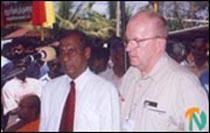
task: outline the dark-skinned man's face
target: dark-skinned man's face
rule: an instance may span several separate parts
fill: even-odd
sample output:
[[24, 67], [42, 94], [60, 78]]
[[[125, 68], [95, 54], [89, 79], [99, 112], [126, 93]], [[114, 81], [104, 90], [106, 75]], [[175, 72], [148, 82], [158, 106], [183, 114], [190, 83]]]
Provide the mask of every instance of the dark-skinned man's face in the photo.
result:
[[68, 74], [71, 78], [75, 79], [77, 77], [86, 69], [87, 65], [87, 60], [89, 59], [90, 55], [90, 48], [83, 48], [81, 47], [80, 38], [76, 35], [72, 34], [74, 35], [69, 36], [65, 38], [61, 39], [60, 44], [60, 60], [63, 67], [67, 75]]

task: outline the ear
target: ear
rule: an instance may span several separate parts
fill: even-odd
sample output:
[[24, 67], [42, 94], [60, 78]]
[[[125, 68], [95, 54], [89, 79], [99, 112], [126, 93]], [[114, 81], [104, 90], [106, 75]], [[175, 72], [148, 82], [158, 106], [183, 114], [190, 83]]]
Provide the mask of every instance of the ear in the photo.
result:
[[166, 39], [158, 39], [157, 44], [158, 45], [156, 45], [159, 52], [161, 52], [165, 51], [166, 45]]
[[85, 47], [84, 54], [86, 59], [88, 60], [90, 58], [91, 50], [88, 46], [86, 49]]

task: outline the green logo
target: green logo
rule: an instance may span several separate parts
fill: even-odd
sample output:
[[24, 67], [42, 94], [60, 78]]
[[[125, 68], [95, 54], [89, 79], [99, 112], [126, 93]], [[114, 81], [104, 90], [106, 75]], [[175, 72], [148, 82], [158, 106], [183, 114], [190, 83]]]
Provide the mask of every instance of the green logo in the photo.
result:
[[207, 117], [204, 111], [200, 111], [200, 109], [196, 107], [195, 107], [188, 109], [185, 114], [185, 116], [189, 121], [189, 130], [191, 131], [193, 130], [193, 126], [196, 125], [200, 131], [201, 130], [205, 127], [207, 121]]

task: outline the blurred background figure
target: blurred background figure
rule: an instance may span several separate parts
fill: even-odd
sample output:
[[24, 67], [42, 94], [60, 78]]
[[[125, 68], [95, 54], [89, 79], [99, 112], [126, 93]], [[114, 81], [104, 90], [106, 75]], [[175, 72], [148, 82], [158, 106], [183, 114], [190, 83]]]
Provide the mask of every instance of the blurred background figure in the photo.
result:
[[203, 87], [207, 93], [209, 97], [209, 60], [208, 62], [209, 58], [209, 40], [208, 40], [204, 38], [198, 38], [193, 41], [191, 46], [191, 50], [194, 60], [195, 63], [194, 63], [196, 67], [195, 68], [193, 71], [199, 78]]
[[118, 88], [121, 82], [121, 78], [122, 78], [126, 70], [125, 66], [129, 64], [125, 62], [125, 47], [123, 41], [120, 37], [119, 37], [114, 36], [112, 37], [106, 41], [105, 41], [98, 39], [94, 39], [96, 40], [92, 41], [91, 56], [89, 63], [90, 69], [95, 73], [102, 77], [111, 82], [115, 85], [116, 88]]
[[20, 100], [19, 105], [16, 112], [19, 118], [19, 121], [13, 125], [7, 128], [6, 131], [7, 132], [38, 132], [39, 126], [40, 107], [40, 105], [41, 103], [39, 97], [36, 95], [26, 95]]
[[100, 75], [102, 73], [106, 72], [108, 69], [109, 53], [109, 52], [108, 48], [104, 47], [103, 48], [103, 43], [102, 46], [96, 47], [92, 47], [91, 50], [91, 56], [89, 62], [90, 69], [95, 73]]
[[106, 75], [110, 75], [111, 70], [109, 65], [108, 62], [110, 58], [110, 54], [109, 47], [107, 43], [105, 43], [105, 41], [99, 38], [93, 38], [89, 37], [91, 44], [91, 54], [88, 65], [89, 65], [91, 71], [92, 71], [96, 74], [97, 74], [102, 77], [106, 79]]
[[126, 71], [126, 65], [128, 69], [129, 62], [128, 64], [128, 59], [126, 59], [126, 56], [124, 43], [122, 39], [122, 38], [114, 36], [111, 38], [107, 41], [110, 48], [110, 60], [112, 65], [111, 70], [112, 68], [112, 74], [107, 78], [112, 82], [113, 82], [116, 87], [119, 88], [119, 87], [121, 83], [122, 78]]
[[61, 66], [60, 62], [58, 58], [55, 59], [51, 61], [47, 62], [49, 68], [49, 72], [47, 73], [49, 73], [49, 77], [52, 79], [53, 79], [64, 74], [64, 72]]
[[209, 82], [208, 78], [209, 70], [208, 72], [209, 66], [208, 60], [209, 56], [209, 43], [207, 39], [203, 38], [196, 38], [196, 39], [192, 41], [192, 43], [185, 45], [183, 43], [179, 42], [169, 42], [167, 45], [167, 50], [168, 54], [180, 64], [189, 69], [199, 78], [203, 87], [209, 96]]
[[10, 125], [16, 121], [17, 119], [17, 117], [15, 113], [14, 113], [16, 108], [18, 107], [18, 104], [23, 96], [29, 94], [35, 94], [39, 96], [41, 95], [41, 83], [38, 79], [32, 78], [28, 76], [28, 72], [25, 65], [20, 63], [21, 64], [16, 64], [15, 68], [20, 69], [18, 68], [23, 69], [23, 71], [10, 80], [7, 81], [4, 85], [1, 91], [1, 102], [3, 106], [3, 114], [5, 118], [5, 125]]
[[42, 87], [43, 87], [51, 80], [55, 78], [64, 74], [63, 70], [59, 61], [57, 57], [56, 59], [55, 59], [51, 61], [47, 62], [47, 65], [49, 69], [49, 71], [39, 79], [42, 83]]
[[209, 65], [208, 64], [208, 46], [209, 48], [208, 40], [204, 38], [199, 38], [195, 39], [192, 43], [190, 48], [190, 52], [191, 52], [194, 59], [194, 62], [196, 66], [196, 68], [197, 69], [193, 70], [195, 74], [199, 77], [200, 77], [203, 72], [207, 69], [208, 69]]
[[167, 45], [167, 49], [166, 47], [167, 52], [169, 55], [170, 56], [174, 59], [180, 64], [184, 66], [186, 65], [186, 60], [185, 60], [188, 53], [186, 45], [182, 44], [184, 43], [178, 42], [168, 42]]

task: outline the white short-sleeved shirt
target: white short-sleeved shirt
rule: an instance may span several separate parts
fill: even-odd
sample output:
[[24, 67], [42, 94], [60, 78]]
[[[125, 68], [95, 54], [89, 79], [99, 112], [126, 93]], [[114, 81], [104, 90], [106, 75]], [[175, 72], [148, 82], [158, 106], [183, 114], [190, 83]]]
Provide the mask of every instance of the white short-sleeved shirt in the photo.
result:
[[[79, 77], [74, 80], [75, 84], [76, 92], [76, 97], [74, 125], [74, 131], [119, 131], [120, 123], [119, 100], [118, 95], [116, 89], [113, 85], [102, 78], [94, 74], [87, 68]], [[42, 103], [41, 110], [41, 118], [40, 131], [59, 131], [60, 123], [62, 115], [65, 102], [67, 97], [70, 90], [70, 83], [72, 80], [66, 75], [59, 77], [54, 79], [49, 82], [43, 90], [42, 94], [43, 94], [41, 99]]]
[[203, 90], [196, 76], [189, 71], [185, 68], [181, 66], [173, 60], [165, 53], [159, 60], [150, 73], [146, 77], [142, 77], [140, 72], [135, 68], [130, 68], [125, 75], [122, 82], [120, 89], [121, 94], [123, 98], [121, 101], [121, 129], [124, 131], [209, 131], [209, 105], [208, 98], [206, 94]]
[[4, 110], [4, 115], [8, 113], [10, 111], [18, 107], [18, 104], [23, 96], [29, 94], [35, 94], [39, 96], [41, 95], [41, 82], [39, 80], [32, 78], [26, 78], [24, 82], [19, 79], [15, 77], [15, 78], [12, 79], [5, 84], [2, 89], [2, 97], [1, 97]]

